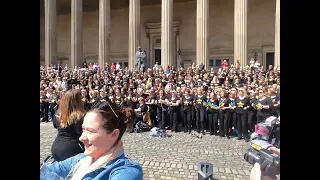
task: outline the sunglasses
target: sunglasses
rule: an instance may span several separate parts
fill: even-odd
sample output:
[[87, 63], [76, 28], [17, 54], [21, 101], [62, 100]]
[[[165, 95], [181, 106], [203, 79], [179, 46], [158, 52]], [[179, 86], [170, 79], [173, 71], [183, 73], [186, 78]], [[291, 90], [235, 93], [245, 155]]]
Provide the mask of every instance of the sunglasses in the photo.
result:
[[110, 104], [110, 102], [106, 101], [100, 103], [98, 102], [97, 104], [93, 105], [91, 109], [96, 109], [96, 108], [103, 111], [107, 111], [107, 109], [105, 108], [109, 107], [115, 116], [117, 119], [118, 117], [118, 123], [115, 129], [117, 129], [119, 125], [120, 121], [119, 117], [118, 116], [115, 111]]

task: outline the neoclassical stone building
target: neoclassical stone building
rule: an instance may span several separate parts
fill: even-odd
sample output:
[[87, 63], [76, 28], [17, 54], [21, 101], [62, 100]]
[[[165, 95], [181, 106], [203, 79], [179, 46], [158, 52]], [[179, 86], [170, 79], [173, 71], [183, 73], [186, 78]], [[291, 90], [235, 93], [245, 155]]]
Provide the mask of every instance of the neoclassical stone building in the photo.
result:
[[96, 62], [103, 66], [105, 62], [119, 62], [124, 66], [134, 67], [135, 53], [139, 44], [147, 54], [147, 63], [150, 68], [156, 62], [164, 66], [171, 65], [181, 65], [185, 67], [190, 66], [192, 62], [203, 63], [208, 67], [217, 68], [221, 66], [221, 60], [227, 59], [232, 63], [237, 59], [242, 64], [248, 64], [251, 57], [256, 57], [264, 67], [272, 64], [280, 66], [280, 0], [43, 0], [40, 9], [40, 64], [47, 66], [58, 61], [72, 67], [80, 65], [83, 60], [90, 62]]

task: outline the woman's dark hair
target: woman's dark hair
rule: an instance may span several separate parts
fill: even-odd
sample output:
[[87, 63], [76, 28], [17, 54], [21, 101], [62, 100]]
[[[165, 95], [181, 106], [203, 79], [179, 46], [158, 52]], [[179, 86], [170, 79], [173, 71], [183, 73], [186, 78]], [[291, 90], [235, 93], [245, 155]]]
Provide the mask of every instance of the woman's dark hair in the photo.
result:
[[106, 102], [99, 103], [93, 106], [93, 108], [88, 112], [93, 112], [97, 113], [102, 116], [103, 126], [107, 132], [108, 133], [112, 133], [115, 129], [119, 129], [120, 132], [117, 141], [119, 141], [122, 137], [125, 131], [128, 132], [132, 129], [133, 120], [135, 119], [136, 115], [133, 109], [130, 108], [120, 107], [114, 103], [108, 102], [110, 101], [104, 101]]

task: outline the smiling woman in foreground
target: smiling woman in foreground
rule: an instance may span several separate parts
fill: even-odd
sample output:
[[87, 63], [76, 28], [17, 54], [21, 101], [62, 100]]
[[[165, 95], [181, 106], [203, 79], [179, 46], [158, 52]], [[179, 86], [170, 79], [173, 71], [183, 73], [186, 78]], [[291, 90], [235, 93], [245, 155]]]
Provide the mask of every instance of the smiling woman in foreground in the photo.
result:
[[105, 101], [98, 105], [98, 107], [89, 111], [84, 118], [82, 136], [78, 139], [85, 144], [85, 149], [84, 153], [72, 157], [60, 162], [56, 162], [47, 166], [47, 170], [51, 173], [40, 173], [40, 179], [47, 179], [54, 174], [64, 179], [78, 180], [83, 179], [100, 179], [123, 180], [121, 179], [130, 180], [141, 180], [143, 175], [141, 166], [125, 157], [124, 152], [123, 145], [121, 138], [127, 128], [127, 124], [131, 123], [135, 113], [130, 109], [119, 108], [114, 104]]

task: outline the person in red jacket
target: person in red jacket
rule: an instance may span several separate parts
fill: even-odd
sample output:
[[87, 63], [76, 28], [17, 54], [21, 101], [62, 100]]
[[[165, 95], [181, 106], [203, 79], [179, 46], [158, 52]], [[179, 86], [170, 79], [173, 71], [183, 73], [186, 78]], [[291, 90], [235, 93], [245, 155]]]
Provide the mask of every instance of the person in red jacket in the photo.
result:
[[223, 60], [222, 65], [223, 69], [228, 68], [229, 65], [227, 61], [225, 60]]

